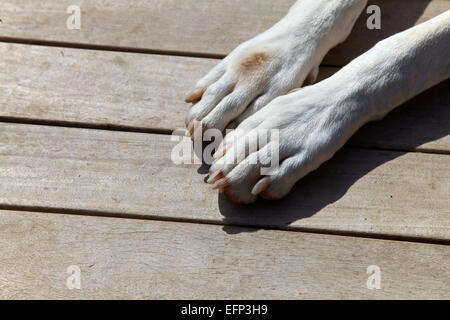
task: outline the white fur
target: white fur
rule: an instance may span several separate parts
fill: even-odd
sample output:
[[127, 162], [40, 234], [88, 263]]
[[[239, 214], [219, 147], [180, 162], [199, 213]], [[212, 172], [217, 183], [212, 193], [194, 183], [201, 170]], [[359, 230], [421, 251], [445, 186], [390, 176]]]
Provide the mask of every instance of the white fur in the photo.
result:
[[[211, 172], [221, 172], [222, 181], [210, 181], [224, 187], [228, 197], [236, 202], [249, 203], [255, 200], [258, 194], [268, 198], [280, 198], [286, 195], [297, 181], [329, 159], [366, 122], [381, 118], [394, 108], [424, 90], [450, 77], [450, 10], [433, 19], [382, 41], [370, 50], [353, 61], [330, 78], [291, 94], [278, 97], [266, 106], [252, 115], [260, 106], [245, 110], [250, 98], [237, 101], [228, 110], [224, 105], [228, 91], [223, 91], [221, 96], [213, 96], [219, 91], [213, 90], [207, 94], [207, 102], [215, 101], [212, 105], [199, 102], [187, 118], [192, 119], [201, 114], [198, 119], [211, 126], [222, 129], [232, 120], [240, 122], [237, 133], [226, 137], [223, 144], [229, 150], [211, 166]], [[260, 87], [271, 93], [267, 99], [275, 97], [303, 82], [311, 68], [317, 66], [329, 48], [345, 38], [366, 1], [324, 1], [330, 5], [325, 11], [314, 6], [319, 20], [331, 11], [336, 16], [324, 32], [332, 34], [331, 38], [317, 31], [310, 35], [300, 36], [294, 21], [295, 11], [301, 19], [314, 16], [313, 11], [306, 10], [302, 5], [313, 6], [314, 1], [303, 0], [296, 4], [285, 18], [272, 29], [238, 48], [238, 53], [254, 45], [276, 48], [277, 58], [274, 67], [266, 70], [262, 82], [254, 78], [248, 91], [256, 95]], [[278, 129], [280, 133], [280, 166], [273, 176], [260, 176], [261, 166], [250, 161], [259, 153], [264, 152], [264, 147], [231, 166], [229, 160], [237, 153], [243, 153], [250, 134], [258, 133], [259, 129], [269, 130]], [[302, 50], [292, 49], [291, 38], [279, 30], [288, 31], [302, 47], [308, 46], [306, 55]], [[232, 65], [238, 54], [236, 53], [225, 59], [222, 67]], [[350, 26], [337, 32], [336, 25]], [[246, 89], [237, 88], [242, 96]], [[206, 78], [213, 84], [212, 78], [209, 74]], [[233, 72], [228, 69], [222, 77]], [[220, 112], [215, 112], [215, 108], [221, 108]], [[207, 104], [210, 110], [204, 112]], [[330, 38], [336, 39], [332, 44]], [[209, 81], [202, 80], [204, 85]], [[238, 115], [248, 113], [244, 117]], [[318, 39], [313, 38], [318, 34]]]
[[[190, 110], [186, 118], [187, 125], [194, 120], [201, 120], [204, 125], [210, 128], [224, 129], [233, 120], [240, 122], [269, 103], [278, 96], [286, 94], [293, 89], [301, 87], [310, 74], [308, 82], [313, 83], [317, 75], [318, 66], [328, 51], [347, 38], [357, 18], [365, 7], [367, 0], [303, 0], [297, 2], [289, 11], [287, 15], [270, 29], [239, 46], [197, 83], [196, 90], [207, 89], [201, 100]], [[256, 70], [242, 70], [240, 64], [244, 57], [259, 52], [265, 52], [268, 58], [264, 66]]]

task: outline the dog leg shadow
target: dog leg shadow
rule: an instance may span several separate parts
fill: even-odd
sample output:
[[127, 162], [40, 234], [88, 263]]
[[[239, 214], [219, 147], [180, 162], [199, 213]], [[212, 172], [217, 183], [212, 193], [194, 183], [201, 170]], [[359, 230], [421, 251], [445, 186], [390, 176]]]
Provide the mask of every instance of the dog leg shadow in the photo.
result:
[[[340, 206], [346, 205], [353, 207], [351, 194], [347, 199], [342, 199], [357, 181], [378, 167], [401, 156], [405, 155], [408, 151], [422, 148], [427, 149], [427, 142], [435, 142], [450, 135], [450, 127], [447, 122], [450, 117], [450, 79], [418, 96], [392, 112], [385, 119], [370, 123], [360, 129], [344, 148], [337, 152], [335, 156], [318, 169], [299, 181], [285, 198], [275, 201], [259, 199], [252, 205], [241, 205], [233, 204], [220, 193], [218, 201], [220, 211], [224, 218], [224, 222], [229, 225], [251, 226], [251, 229], [243, 229], [226, 226], [222, 230], [229, 233], [258, 231], [254, 226], [272, 228], [284, 228], [296, 221], [310, 217], [327, 207], [333, 211], [333, 204], [340, 200]], [[373, 147], [377, 147], [380, 140], [385, 147], [393, 150], [367, 149]], [[379, 179], [393, 179], [393, 177], [379, 177]], [[377, 188], [376, 181], [374, 177], [373, 188]], [[405, 146], [405, 151], [399, 150], [400, 146]], [[439, 151], [445, 154], [445, 149]], [[370, 192], [366, 195], [370, 198]], [[433, 152], [433, 148], [428, 148]]]

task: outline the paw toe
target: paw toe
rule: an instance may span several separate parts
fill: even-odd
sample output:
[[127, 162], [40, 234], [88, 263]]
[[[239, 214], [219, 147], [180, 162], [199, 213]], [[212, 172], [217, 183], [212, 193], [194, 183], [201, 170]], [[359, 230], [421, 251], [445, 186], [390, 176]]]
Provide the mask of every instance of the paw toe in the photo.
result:
[[205, 91], [205, 89], [203, 88], [197, 88], [192, 91], [186, 96], [185, 101], [187, 103], [195, 103], [199, 101], [202, 97]]

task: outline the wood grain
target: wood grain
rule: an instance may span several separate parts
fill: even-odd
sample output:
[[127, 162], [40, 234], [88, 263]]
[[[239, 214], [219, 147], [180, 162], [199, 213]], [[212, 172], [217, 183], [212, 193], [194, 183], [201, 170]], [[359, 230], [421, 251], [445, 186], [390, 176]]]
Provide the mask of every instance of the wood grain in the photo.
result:
[[[55, 0], [39, 1], [17, 0], [3, 0], [0, 6], [1, 18], [0, 37], [27, 40], [62, 42], [77, 44], [93, 45], [174, 52], [186, 54], [207, 54], [217, 56], [224, 56], [242, 42], [249, 39], [268, 28], [284, 16], [295, 0], [251, 0], [247, 1], [235, 0], [224, 1], [218, 0], [140, 0], [131, 2], [110, 0], [98, 1], [79, 1], [75, 3], [81, 7], [81, 30], [69, 30], [66, 26], [66, 21], [69, 16], [66, 12], [69, 5], [75, 4], [73, 0]], [[352, 34], [346, 42], [331, 52], [325, 60], [326, 64], [341, 66], [362, 53], [382, 39], [433, 17], [450, 9], [450, 0], [372, 0], [368, 3], [380, 6], [382, 14], [381, 30], [370, 30], [365, 26], [369, 14], [363, 13], [356, 25]]]
[[[10, 44], [0, 44], [0, 94], [4, 98], [0, 104], [0, 119], [9, 119], [13, 121], [40, 121], [70, 125], [102, 127], [124, 127], [130, 130], [172, 130], [184, 127], [184, 118], [189, 106], [183, 102], [185, 94], [203, 74], [207, 72], [218, 60], [207, 59], [99, 51]], [[351, 144], [359, 146], [389, 148], [403, 150], [428, 151], [450, 153], [450, 139], [448, 121], [450, 117], [450, 81], [446, 81], [417, 97], [393, 112], [383, 120], [366, 126], [351, 140]], [[339, 69], [323, 67], [321, 71], [321, 80]]]
[[[258, 231], [234, 227], [224, 232], [220, 226], [168, 222], [74, 216], [27, 212], [0, 211], [0, 298], [6, 299], [239, 299], [450, 299], [450, 273], [449, 268], [450, 252], [446, 246], [335, 236], [276, 231]], [[367, 268], [371, 265], [379, 265], [381, 272], [381, 289], [368, 290], [367, 285]], [[81, 269], [81, 288], [70, 290], [66, 287], [67, 268], [74, 265]]]
[[[442, 153], [426, 154], [345, 148], [318, 170], [301, 181], [287, 198], [276, 202], [260, 201], [251, 206], [233, 205], [202, 182], [205, 167], [196, 165], [175, 165], [170, 158], [175, 142], [167, 135], [57, 127], [51, 125], [122, 129], [126, 131], [166, 132], [182, 127], [184, 116], [189, 106], [182, 102], [184, 95], [218, 60], [212, 59], [118, 52], [126, 51], [222, 57], [240, 43], [266, 29], [284, 15], [293, 0], [208, 1], [198, 0], [79, 1], [82, 11], [82, 30], [66, 29], [67, 9], [74, 1], [44, 1], [4, 0], [0, 5], [0, 41], [52, 44], [47, 46], [0, 43], [0, 132], [0, 209], [0, 227], [0, 299], [88, 298], [93, 299], [200, 299], [204, 298], [289, 299], [367, 299], [450, 299], [450, 254], [447, 246], [347, 237], [351, 235], [448, 242], [450, 235], [450, 157], [442, 154], [450, 153], [450, 80], [420, 95], [379, 122], [366, 125], [348, 145]], [[330, 66], [342, 66], [380, 40], [450, 9], [449, 0], [373, 0], [382, 8], [382, 30], [368, 30], [365, 26], [366, 15], [362, 15], [349, 39], [331, 51], [323, 62]], [[82, 290], [66, 289], [67, 268], [76, 264], [82, 269]], [[367, 290], [368, 265], [380, 265], [382, 272], [382, 290]], [[337, 67], [324, 67], [321, 78], [338, 71]], [[115, 50], [119, 51], [69, 49], [64, 46]], [[348, 236], [312, 234], [298, 231], [334, 233]], [[291, 231], [262, 230], [268, 227], [287, 229]], [[41, 125], [9, 124], [4, 122], [36, 123]]]
[[[121, 216], [184, 220], [246, 226], [287, 228], [368, 235], [377, 235], [450, 240], [450, 157], [446, 155], [423, 154], [353, 149], [344, 149], [315, 172], [299, 182], [290, 195], [281, 201], [260, 201], [250, 206], [233, 205], [203, 182], [205, 168], [194, 165], [176, 165], [171, 159], [171, 153], [178, 137], [139, 133], [14, 124], [0, 124], [0, 208], [27, 208], [31, 211], [41, 209], [60, 212], [64, 210]], [[190, 148], [191, 141], [186, 137], [186, 146]]]

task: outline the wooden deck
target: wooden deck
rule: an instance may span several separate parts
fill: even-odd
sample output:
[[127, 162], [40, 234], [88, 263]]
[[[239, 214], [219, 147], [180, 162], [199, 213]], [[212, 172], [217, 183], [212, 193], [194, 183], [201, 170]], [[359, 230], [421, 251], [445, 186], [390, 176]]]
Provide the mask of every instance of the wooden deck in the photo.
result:
[[[1, 0], [0, 12], [0, 299], [51, 298], [155, 298], [159, 299], [222, 298], [282, 299], [353, 298], [425, 298], [450, 299], [450, 81], [444, 82], [413, 99], [381, 121], [367, 125], [332, 159], [300, 182], [286, 199], [276, 202], [260, 201], [250, 206], [238, 206], [230, 203], [203, 182], [204, 170], [197, 165], [175, 165], [170, 158], [172, 147], [171, 132], [182, 127], [184, 116], [189, 106], [183, 102], [184, 95], [203, 74], [236, 45], [264, 30], [280, 18], [295, 0], [234, 0], [228, 1], [194, 0], [78, 1], [82, 11], [81, 30], [66, 29], [67, 7], [77, 1], [57, 0], [36, 1]], [[364, 13], [350, 38], [327, 56], [321, 69], [321, 78], [325, 78], [378, 41], [450, 9], [450, 0], [370, 0], [382, 8], [382, 30], [367, 30]], [[66, 285], [68, 267], [73, 265], [81, 268], [81, 289], [69, 290]], [[381, 289], [368, 290], [366, 283], [370, 264], [381, 268]]]

